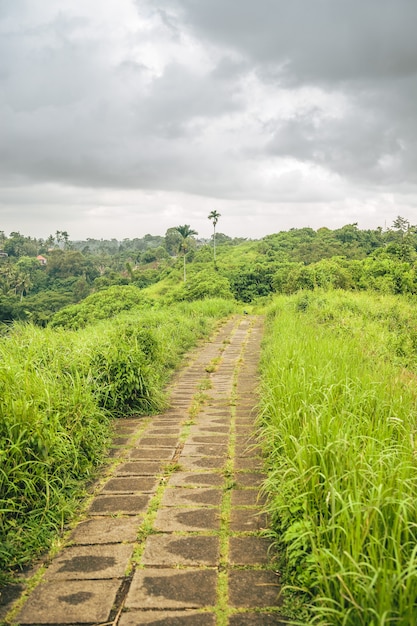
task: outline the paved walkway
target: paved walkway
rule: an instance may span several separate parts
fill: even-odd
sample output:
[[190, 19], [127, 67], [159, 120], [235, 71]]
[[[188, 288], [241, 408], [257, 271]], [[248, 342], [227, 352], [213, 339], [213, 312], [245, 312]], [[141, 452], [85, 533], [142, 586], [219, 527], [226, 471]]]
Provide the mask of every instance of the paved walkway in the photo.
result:
[[8, 624], [102, 625], [133, 626], [138, 624], [204, 626], [276, 625], [286, 623], [279, 615], [279, 580], [269, 559], [267, 539], [260, 535], [265, 522], [259, 490], [263, 478], [262, 463], [253, 435], [256, 376], [262, 330], [261, 318], [245, 316], [230, 320], [211, 341], [192, 354], [189, 365], [181, 371], [172, 387], [171, 408], [154, 418], [119, 419], [108, 474], [91, 502], [86, 519], [74, 529], [65, 548], [49, 564], [40, 582], [17, 612], [10, 614]]

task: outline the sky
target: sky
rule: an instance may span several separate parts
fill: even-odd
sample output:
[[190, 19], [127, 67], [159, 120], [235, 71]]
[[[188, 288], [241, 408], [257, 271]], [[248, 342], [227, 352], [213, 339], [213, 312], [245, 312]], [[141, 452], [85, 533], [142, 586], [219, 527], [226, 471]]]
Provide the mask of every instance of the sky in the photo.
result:
[[417, 4], [416, 0], [149, 0], [0, 0], [0, 230], [44, 238], [58, 230], [67, 230], [71, 239], [143, 237], [147, 233], [163, 236], [168, 228], [188, 224], [203, 237], [210, 237], [213, 227], [207, 215], [214, 210], [221, 214], [216, 230], [233, 237], [259, 238], [278, 231], [304, 227], [335, 229], [352, 222], [363, 228], [389, 227], [399, 214], [415, 225], [417, 201]]

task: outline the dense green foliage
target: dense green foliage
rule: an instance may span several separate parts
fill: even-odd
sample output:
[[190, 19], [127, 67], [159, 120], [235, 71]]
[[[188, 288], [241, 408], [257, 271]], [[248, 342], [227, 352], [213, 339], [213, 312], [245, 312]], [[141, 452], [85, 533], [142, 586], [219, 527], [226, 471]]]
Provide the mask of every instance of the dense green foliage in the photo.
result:
[[[160, 410], [165, 404], [164, 389], [170, 374], [184, 352], [212, 330], [216, 320], [231, 313], [234, 304], [220, 300], [211, 300], [156, 309], [132, 308], [132, 302], [137, 302], [129, 286], [123, 291], [114, 288], [108, 293], [95, 294], [86, 305], [91, 319], [89, 325], [77, 331], [60, 328], [41, 329], [31, 325], [16, 324], [0, 340], [0, 569], [4, 571], [12, 566], [24, 564], [46, 545], [52, 534], [57, 532], [77, 505], [82, 487], [94, 472], [104, 452], [111, 428], [109, 417], [130, 413], [147, 414]], [[131, 310], [93, 324], [103, 309], [110, 316], [109, 301], [114, 313], [124, 309], [127, 301]], [[66, 319], [68, 328], [85, 325], [85, 318], [75, 323], [70, 311]]]
[[[214, 230], [211, 241], [195, 239], [196, 232], [188, 225], [169, 228], [164, 237], [149, 235], [136, 239], [70, 241], [68, 234], [62, 230], [42, 241], [13, 232], [8, 238], [0, 230], [0, 320], [8, 322], [15, 320], [29, 320], [44, 327], [57, 311], [71, 304], [77, 304], [91, 294], [110, 287], [131, 285], [165, 295], [167, 301], [192, 300], [215, 296], [232, 297], [245, 304], [272, 297], [276, 293], [293, 293], [301, 289], [323, 289], [372, 290], [386, 294], [417, 293], [417, 228], [399, 216], [389, 229], [362, 230], [354, 223], [335, 230], [302, 228], [271, 234], [258, 241], [235, 240]], [[187, 288], [183, 288], [180, 282], [186, 282]]]
[[417, 369], [417, 314], [414, 304], [399, 298], [332, 292], [279, 297], [270, 309], [262, 363], [261, 422], [269, 466], [268, 490], [273, 534], [283, 559], [282, 568], [288, 586], [306, 592], [303, 600], [312, 608], [308, 623], [354, 626], [407, 625], [417, 623], [417, 420], [417, 398], [415, 388]]

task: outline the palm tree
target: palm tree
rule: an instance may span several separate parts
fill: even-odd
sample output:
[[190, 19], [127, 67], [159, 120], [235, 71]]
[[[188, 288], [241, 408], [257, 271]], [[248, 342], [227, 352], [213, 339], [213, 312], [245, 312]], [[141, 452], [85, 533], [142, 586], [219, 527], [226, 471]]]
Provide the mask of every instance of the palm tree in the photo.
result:
[[182, 239], [179, 248], [183, 253], [183, 264], [184, 280], [184, 284], [186, 281], [186, 255], [188, 247], [188, 240], [193, 236], [199, 234], [195, 230], [191, 229], [189, 225], [185, 225], [176, 227], [176, 231], [181, 235]]
[[214, 263], [216, 263], [216, 226], [218, 222], [218, 218], [222, 215], [216, 211], [216, 210], [212, 210], [208, 216], [208, 219], [212, 221], [213, 223], [214, 232], [213, 237], [213, 249]]

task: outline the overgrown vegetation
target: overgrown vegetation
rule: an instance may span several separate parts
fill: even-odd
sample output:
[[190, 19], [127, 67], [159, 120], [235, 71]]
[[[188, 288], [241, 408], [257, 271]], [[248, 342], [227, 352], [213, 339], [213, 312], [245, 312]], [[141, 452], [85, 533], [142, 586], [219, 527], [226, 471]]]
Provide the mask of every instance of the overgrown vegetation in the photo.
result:
[[[82, 317], [75, 323], [71, 312], [60, 321], [61, 327], [43, 329], [30, 325], [16, 324], [0, 340], [0, 570], [4, 573], [11, 568], [28, 563], [48, 542], [53, 534], [60, 530], [79, 502], [79, 498], [86, 481], [91, 479], [105, 451], [111, 429], [111, 417], [133, 413], [150, 413], [160, 410], [166, 402], [163, 391], [172, 370], [177, 366], [182, 355], [198, 340], [211, 332], [217, 320], [230, 314], [234, 305], [220, 299], [156, 309], [137, 307], [106, 320], [95, 322], [100, 315], [93, 313], [107, 308], [110, 295], [104, 292], [93, 297], [89, 326]], [[114, 313], [125, 308], [123, 304], [126, 293], [121, 293], [121, 302], [117, 300], [117, 290], [113, 289], [110, 294]], [[70, 329], [85, 325], [78, 332]]]
[[29, 320], [41, 326], [46, 326], [56, 312], [70, 305], [82, 302], [87, 296], [110, 287], [129, 285], [164, 296], [167, 301], [188, 301], [220, 295], [248, 303], [280, 293], [290, 294], [300, 290], [328, 289], [367, 290], [390, 294], [417, 293], [417, 228], [399, 216], [388, 229], [360, 230], [356, 224], [349, 224], [335, 230], [303, 228], [271, 234], [258, 241], [247, 241], [217, 233], [215, 227], [220, 214], [213, 210], [208, 218], [213, 220], [214, 231], [211, 240], [197, 239], [195, 231], [188, 225], [169, 228], [164, 236], [147, 235], [136, 239], [71, 241], [66, 231], [60, 231], [44, 240], [27, 237], [15, 232], [8, 237], [0, 231], [0, 320], [9, 323], [14, 320]]
[[415, 382], [417, 373], [416, 337], [417, 317], [413, 304], [399, 298], [337, 292], [278, 297], [270, 310], [262, 363], [261, 422], [269, 466], [268, 491], [273, 534], [282, 559], [286, 585], [302, 594], [300, 603], [311, 608], [308, 623], [354, 626], [407, 625], [417, 623], [417, 402]]

